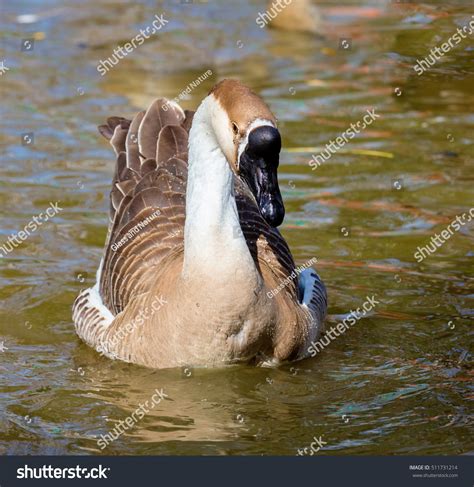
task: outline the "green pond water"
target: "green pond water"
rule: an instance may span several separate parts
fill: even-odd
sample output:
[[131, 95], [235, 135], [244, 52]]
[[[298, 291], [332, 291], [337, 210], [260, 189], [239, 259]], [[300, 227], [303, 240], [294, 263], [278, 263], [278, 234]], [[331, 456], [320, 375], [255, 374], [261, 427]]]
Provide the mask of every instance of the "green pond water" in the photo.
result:
[[[323, 37], [258, 27], [254, 19], [266, 8], [263, 1], [212, 2], [184, 6], [178, 2], [72, 1], [2, 1], [0, 61], [9, 69], [1, 74], [0, 195], [0, 246], [54, 201], [63, 209], [0, 261], [0, 454], [292, 455], [321, 435], [326, 444], [318, 454], [460, 454], [474, 451], [472, 420], [472, 327], [474, 315], [474, 224], [466, 223], [432, 254], [419, 263], [413, 253], [474, 205], [474, 63], [474, 36], [469, 36], [419, 77], [411, 67], [473, 18], [470, 2], [417, 3], [373, 2], [323, 5]], [[265, 98], [277, 116], [284, 143], [279, 176], [287, 214], [282, 230], [299, 265], [317, 257], [317, 268], [327, 286], [330, 300], [328, 324], [333, 326], [373, 295], [381, 303], [314, 358], [274, 369], [243, 366], [218, 369], [150, 370], [102, 358], [76, 338], [70, 310], [78, 291], [93, 284], [106, 233], [109, 188], [115, 164], [111, 149], [95, 128], [109, 115], [130, 116], [158, 96], [176, 97], [188, 84], [210, 69], [213, 73], [181, 103], [186, 108], [195, 108], [217, 80], [237, 76]], [[162, 12], [170, 22], [102, 77], [95, 68], [116, 46], [125, 44]], [[170, 396], [102, 452], [96, 441], [153, 395], [158, 388]], [[381, 116], [314, 171], [307, 162], [366, 113], [371, 108]], [[350, 40], [348, 49], [342, 48], [341, 39]]]

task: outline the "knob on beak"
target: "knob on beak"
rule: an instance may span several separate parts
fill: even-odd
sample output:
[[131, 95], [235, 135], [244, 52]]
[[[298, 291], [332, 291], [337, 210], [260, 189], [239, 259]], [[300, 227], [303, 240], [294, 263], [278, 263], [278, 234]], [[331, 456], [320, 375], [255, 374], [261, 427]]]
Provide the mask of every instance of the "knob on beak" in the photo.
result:
[[240, 172], [242, 177], [247, 183], [255, 198], [262, 216], [271, 226], [276, 227], [282, 223], [284, 217], [285, 211], [278, 183], [277, 172], [279, 164], [279, 155], [281, 148], [281, 139], [279, 131], [274, 127], [270, 125], [265, 125], [253, 129], [249, 134], [248, 139], [248, 143], [240, 158]]

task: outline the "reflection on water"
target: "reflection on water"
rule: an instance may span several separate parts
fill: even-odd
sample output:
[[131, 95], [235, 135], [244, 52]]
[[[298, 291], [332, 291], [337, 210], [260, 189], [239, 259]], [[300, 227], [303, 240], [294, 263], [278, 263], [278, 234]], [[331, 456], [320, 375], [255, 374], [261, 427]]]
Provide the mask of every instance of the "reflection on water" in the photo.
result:
[[[0, 204], [2, 215], [0, 245], [56, 200], [64, 210], [0, 260], [0, 366], [1, 386], [0, 453], [74, 454], [101, 453], [96, 441], [162, 387], [168, 397], [104, 451], [109, 454], [292, 454], [322, 434], [327, 444], [318, 454], [449, 454], [464, 453], [473, 449], [468, 402], [473, 400], [471, 358], [473, 306], [473, 226], [465, 225], [438, 250], [418, 265], [413, 252], [473, 205], [473, 40], [469, 37], [420, 77], [411, 67], [471, 18], [468, 3], [400, 5], [380, 2], [323, 7], [322, 37], [273, 29], [260, 29], [254, 21], [265, 2], [239, 1], [239, 8], [223, 2], [189, 5], [172, 2], [26, 2], [5, 4], [1, 58], [9, 69], [1, 75], [2, 109]], [[105, 238], [108, 191], [113, 168], [113, 155], [94, 128], [109, 114], [128, 116], [158, 96], [173, 98], [209, 68], [213, 74], [182, 100], [184, 108], [193, 108], [219, 78], [239, 77], [264, 96], [277, 114], [284, 142], [280, 180], [288, 212], [283, 231], [299, 264], [318, 257], [318, 268], [329, 289], [331, 326], [374, 294], [381, 304], [313, 359], [275, 369], [257, 369], [249, 367], [153, 371], [103, 359], [76, 339], [69, 310], [78, 291], [92, 283]], [[161, 12], [171, 21], [155, 36], [147, 40], [102, 77], [96, 70], [97, 63], [135, 36]], [[313, 171], [308, 165], [310, 159], [373, 107], [382, 116]], [[22, 143], [22, 134], [32, 134], [35, 143]], [[25, 40], [33, 41], [33, 49], [25, 51]]]

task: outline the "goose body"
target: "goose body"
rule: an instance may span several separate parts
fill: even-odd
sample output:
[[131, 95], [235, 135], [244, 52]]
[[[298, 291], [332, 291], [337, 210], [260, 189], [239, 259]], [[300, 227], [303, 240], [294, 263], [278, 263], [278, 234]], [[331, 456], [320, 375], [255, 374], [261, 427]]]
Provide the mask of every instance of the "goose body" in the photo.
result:
[[277, 10], [275, 0], [268, 0], [266, 14], [272, 19], [268, 27], [290, 31], [304, 32], [321, 36], [324, 31], [322, 15], [318, 7], [313, 4], [312, 0], [293, 0], [286, 5], [280, 6]]
[[178, 104], [158, 99], [146, 111], [138, 113], [132, 121], [113, 116], [99, 130], [111, 143], [118, 158], [110, 198], [110, 220], [107, 240], [94, 287], [81, 292], [73, 305], [73, 317], [77, 333], [87, 344], [109, 357], [154, 368], [185, 366], [213, 366], [236, 363], [270, 364], [307, 357], [310, 344], [322, 331], [327, 304], [325, 287], [313, 269], [306, 269], [298, 277], [290, 250], [276, 227], [283, 219], [284, 209], [276, 178], [281, 141], [274, 116], [261, 99], [238, 81], [224, 80], [215, 86], [196, 112], [182, 111]]

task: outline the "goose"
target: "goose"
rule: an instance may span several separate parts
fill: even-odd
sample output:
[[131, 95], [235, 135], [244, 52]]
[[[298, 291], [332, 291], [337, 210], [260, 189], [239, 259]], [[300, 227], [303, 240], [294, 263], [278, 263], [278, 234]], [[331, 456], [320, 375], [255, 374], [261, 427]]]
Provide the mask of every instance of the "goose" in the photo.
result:
[[[285, 5], [279, 5], [280, 8], [277, 9], [275, 0], [268, 0], [267, 5], [266, 15], [265, 19], [270, 19], [268, 25], [270, 28], [314, 34], [318, 36], [322, 36], [324, 31], [324, 25], [322, 13], [318, 7], [312, 3], [312, 0], [294, 0]], [[260, 14], [263, 16], [266, 14]]]
[[289, 247], [277, 228], [282, 223], [285, 210], [277, 179], [281, 141], [275, 117], [263, 100], [240, 81], [225, 79], [214, 86], [195, 112], [181, 109], [179, 104], [160, 98], [131, 120], [112, 116], [98, 130], [110, 142], [117, 157], [110, 198], [110, 219], [104, 252], [93, 287], [80, 292], [72, 307], [76, 333], [87, 344], [106, 357], [156, 369], [190, 366], [216, 367], [237, 364], [271, 366], [308, 357], [308, 347], [323, 331], [327, 305], [327, 289], [314, 269], [297, 270]]

